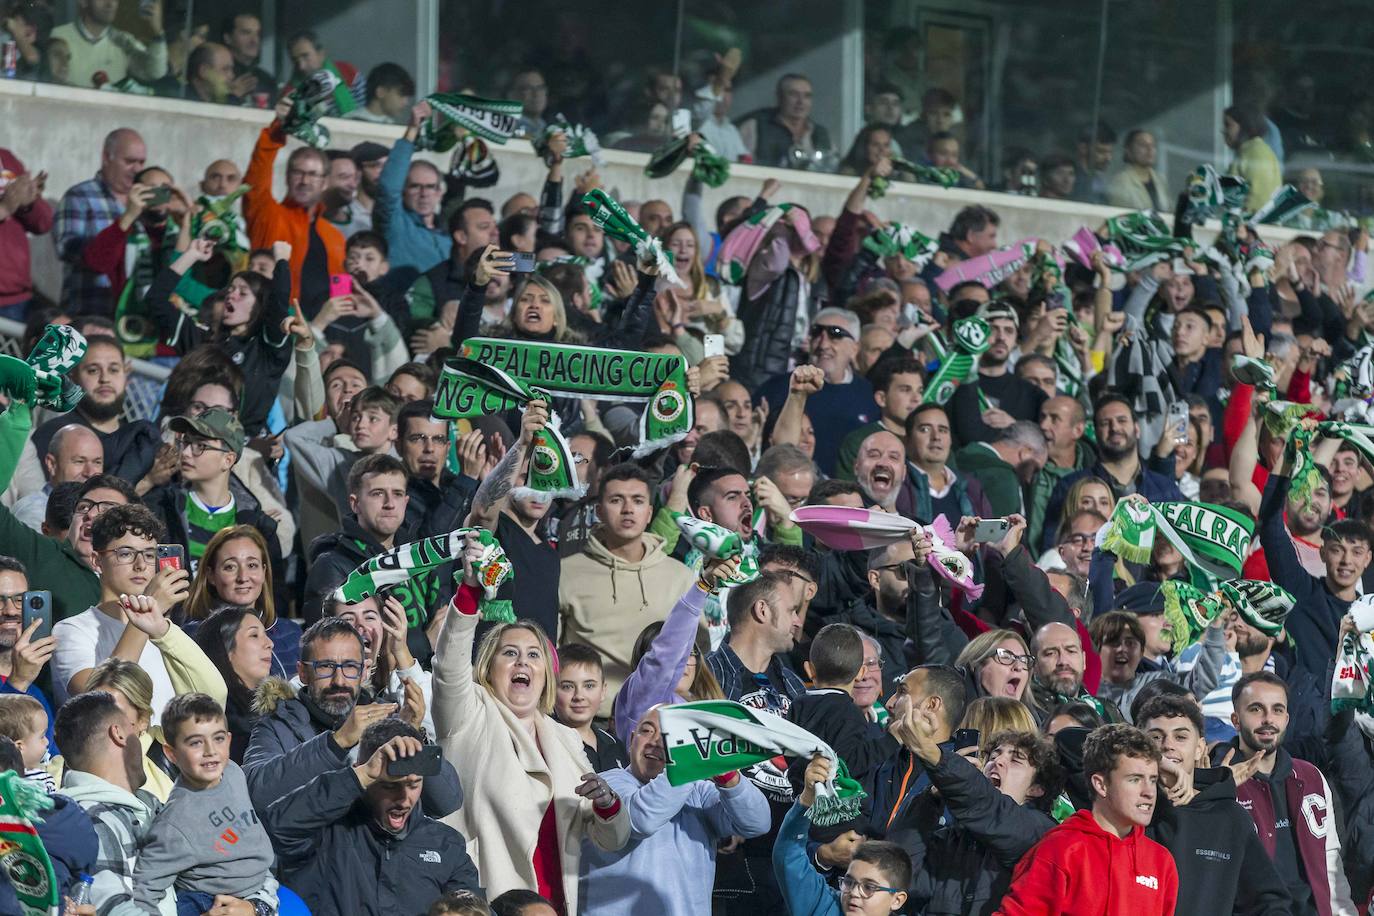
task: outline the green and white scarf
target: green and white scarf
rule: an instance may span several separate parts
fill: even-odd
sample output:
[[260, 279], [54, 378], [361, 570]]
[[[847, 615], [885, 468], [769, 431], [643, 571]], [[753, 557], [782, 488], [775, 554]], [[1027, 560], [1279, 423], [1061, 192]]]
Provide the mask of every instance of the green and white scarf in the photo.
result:
[[1323, 482], [1321, 474], [1311, 456], [1313, 434], [1307, 430], [1300, 427], [1294, 427], [1285, 448], [1290, 451], [1289, 459], [1293, 468], [1288, 495], [1290, 500], [1295, 500], [1304, 511], [1310, 506], [1314, 492]]
[[73, 327], [65, 325], [49, 325], [25, 360], [0, 353], [0, 392], [31, 407], [44, 406], [60, 413], [70, 412], [79, 402], [86, 392], [67, 377], [84, 356], [86, 349], [86, 339]]
[[1276, 376], [1274, 367], [1267, 362], [1237, 353], [1232, 357], [1232, 372], [1237, 381], [1243, 383], [1268, 390], [1271, 394], [1276, 390], [1275, 385]]
[[850, 777], [846, 764], [826, 742], [800, 726], [768, 712], [751, 709], [732, 701], [721, 700], [676, 704], [659, 708], [660, 726], [668, 754], [667, 774], [670, 785], [679, 786], [729, 773], [782, 756], [808, 760], [817, 753], [831, 761], [831, 778], [815, 787], [815, 802], [807, 813], [814, 825], [830, 826], [857, 818], [862, 812], [861, 802], [867, 796], [859, 782]]
[[949, 401], [957, 387], [969, 379], [976, 368], [976, 358], [986, 352], [990, 343], [990, 329], [988, 323], [974, 315], [955, 323], [953, 327], [954, 343], [952, 350], [947, 351], [938, 370], [926, 386], [923, 402], [943, 405]]
[[582, 197], [582, 206], [587, 209], [593, 222], [613, 238], [631, 246], [640, 262], [654, 261], [658, 266], [658, 275], [661, 280], [670, 284], [685, 287], [685, 283], [678, 277], [671, 258], [664, 250], [659, 240], [652, 236], [637, 223], [620, 204], [602, 189], [595, 188]]
[[597, 168], [601, 168], [604, 164], [598, 137], [590, 128], [580, 124], [575, 125], [568, 123], [561, 114], [551, 122], [546, 125], [544, 129], [532, 142], [535, 152], [547, 163], [552, 162], [552, 155], [549, 149], [549, 141], [559, 133], [567, 137], [568, 144], [563, 156], [564, 160], [589, 157]]
[[684, 514], [676, 516], [675, 521], [682, 534], [692, 546], [704, 556], [714, 559], [729, 559], [744, 553], [744, 542], [739, 534], [712, 523]]
[[924, 269], [939, 249], [938, 241], [928, 237], [911, 227], [897, 222], [893, 222], [867, 235], [862, 244], [863, 248], [880, 258], [901, 257], [913, 263], [918, 271]]
[[645, 168], [645, 174], [651, 178], [663, 178], [672, 174], [689, 155], [693, 160], [692, 178], [713, 189], [719, 187], [727, 181], [730, 175], [729, 161], [719, 154], [705, 138], [700, 138], [695, 147], [689, 150], [688, 137], [684, 136], [670, 141], [653, 152]]
[[1110, 218], [1105, 223], [1108, 235], [1121, 251], [1125, 260], [1123, 271], [1137, 271], [1161, 261], [1179, 257], [1187, 257], [1195, 247], [1193, 240], [1174, 237], [1164, 220], [1157, 215], [1141, 211]]
[[1279, 187], [1267, 201], [1248, 218], [1251, 225], [1266, 223], [1273, 224], [1284, 224], [1294, 219], [1302, 212], [1317, 206], [1315, 202], [1305, 196], [1294, 185], [1286, 184]]
[[1239, 575], [1253, 535], [1253, 520], [1227, 507], [1204, 503], [1178, 502], [1147, 503], [1142, 500], [1123, 499], [1118, 502], [1108, 522], [1098, 533], [1098, 547], [1136, 563], [1149, 563], [1157, 535], [1163, 537], [1178, 550], [1190, 567], [1217, 578], [1230, 579]]
[[[911, 174], [918, 183], [937, 185], [946, 189], [956, 187], [960, 180], [960, 173], [952, 168], [931, 166], [915, 163], [899, 157], [892, 157], [891, 162], [895, 173], [899, 171]], [[894, 178], [874, 175], [870, 181], [867, 196], [872, 199], [880, 199], [885, 196]]]
[[1197, 642], [1211, 623], [1224, 609], [1220, 596], [1214, 593], [1210, 594], [1189, 583], [1170, 579], [1161, 585], [1161, 592], [1164, 598], [1164, 615], [1172, 634], [1172, 647], [1175, 656], [1184, 649]]
[[44, 822], [41, 813], [52, 809], [55, 803], [42, 788], [26, 780], [20, 772], [8, 771], [0, 775], [0, 868], [7, 877], [17, 896], [23, 916], [50, 916], [57, 913], [61, 897], [50, 856], [34, 825]]
[[1245, 622], [1269, 637], [1276, 637], [1283, 632], [1285, 620], [1295, 605], [1294, 596], [1273, 582], [1241, 579], [1219, 584], [1219, 594], [1232, 604]]
[[314, 73], [303, 82], [295, 87], [291, 110], [284, 121], [283, 128], [286, 133], [317, 149], [327, 148], [331, 141], [331, 132], [318, 121], [326, 115], [345, 116], [357, 107], [357, 102], [349, 85], [332, 61], [326, 60], [324, 67]]
[[[484, 619], [503, 622], [515, 622], [511, 601], [495, 599], [499, 587], [514, 576], [513, 567], [491, 532], [485, 529], [465, 527], [447, 533], [396, 546], [361, 563], [333, 593], [336, 600], [353, 604], [415, 577], [434, 573], [444, 565], [461, 559], [469, 534], [477, 534], [484, 549], [476, 564], [484, 595], [480, 608]], [[455, 577], [461, 579], [461, 570]]]
[[[498, 371], [518, 385], [565, 397], [647, 403], [640, 420], [640, 444], [634, 451], [635, 458], [650, 454], [684, 439], [694, 425], [692, 399], [687, 388], [685, 360], [681, 356], [506, 339], [470, 338], [463, 343], [458, 357]], [[492, 376], [477, 375], [470, 362], [449, 361], [442, 371], [435, 394], [434, 416], [440, 419], [470, 418], [502, 412], [522, 405], [520, 400], [491, 382]]]
[[523, 108], [522, 102], [511, 100], [495, 100], [455, 93], [436, 93], [425, 97], [434, 113], [421, 126], [416, 142], [416, 149], [431, 149], [442, 152], [454, 147], [458, 140], [458, 129], [462, 128], [490, 142], [502, 145], [516, 133]]

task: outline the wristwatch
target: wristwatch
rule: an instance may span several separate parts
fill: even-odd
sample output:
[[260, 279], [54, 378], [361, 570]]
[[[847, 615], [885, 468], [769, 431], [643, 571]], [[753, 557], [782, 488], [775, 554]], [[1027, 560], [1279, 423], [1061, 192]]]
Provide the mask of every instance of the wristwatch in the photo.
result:
[[274, 911], [272, 907], [264, 901], [259, 899], [255, 899], [251, 901], [254, 910], [255, 916], [274, 916]]

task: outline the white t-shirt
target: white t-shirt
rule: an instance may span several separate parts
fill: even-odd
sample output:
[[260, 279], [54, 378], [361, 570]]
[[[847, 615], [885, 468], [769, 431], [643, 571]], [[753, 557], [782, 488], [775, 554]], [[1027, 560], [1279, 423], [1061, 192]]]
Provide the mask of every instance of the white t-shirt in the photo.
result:
[[[122, 634], [126, 624], [93, 607], [82, 613], [58, 622], [52, 627], [57, 644], [50, 663], [57, 706], [63, 704], [68, 697], [67, 685], [77, 672], [94, 667], [100, 662], [110, 657]], [[159, 722], [161, 710], [175, 694], [159, 648], [149, 640], [137, 662], [150, 677], [153, 685], [153, 706], [152, 725]]]

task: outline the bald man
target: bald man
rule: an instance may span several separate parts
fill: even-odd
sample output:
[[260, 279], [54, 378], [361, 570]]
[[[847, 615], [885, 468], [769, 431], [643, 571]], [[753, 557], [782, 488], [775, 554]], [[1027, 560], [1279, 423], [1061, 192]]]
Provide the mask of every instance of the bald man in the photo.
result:
[[54, 221], [53, 236], [59, 257], [65, 265], [61, 300], [74, 316], [93, 314], [113, 315], [114, 299], [108, 275], [82, 267], [82, 259], [86, 246], [102, 231], [122, 215], [136, 174], [144, 168], [147, 157], [145, 142], [137, 132], [128, 128], [119, 128], [108, 134], [103, 141], [100, 169], [94, 177], [70, 187], [60, 201]]
[[1034, 661], [1031, 688], [1038, 706], [1052, 716], [1055, 707], [1070, 702], [1084, 702], [1091, 706], [1108, 722], [1125, 722], [1120, 710], [1111, 701], [1093, 696], [1084, 686], [1084, 678], [1090, 641], [1079, 631], [1065, 623], [1053, 622], [1041, 626], [1035, 633], [1030, 646]]
[[915, 496], [906, 471], [906, 456], [902, 440], [886, 429], [871, 434], [861, 442], [854, 464], [854, 478], [871, 501], [886, 511], [902, 511], [899, 505], [914, 510]]
[[83, 425], [73, 423], [61, 427], [51, 438], [43, 462], [48, 481], [42, 489], [17, 501], [12, 510], [16, 518], [32, 529], [41, 533], [49, 496], [55, 485], [67, 482], [83, 483], [88, 479], [103, 472], [104, 452], [100, 440], [91, 429]]

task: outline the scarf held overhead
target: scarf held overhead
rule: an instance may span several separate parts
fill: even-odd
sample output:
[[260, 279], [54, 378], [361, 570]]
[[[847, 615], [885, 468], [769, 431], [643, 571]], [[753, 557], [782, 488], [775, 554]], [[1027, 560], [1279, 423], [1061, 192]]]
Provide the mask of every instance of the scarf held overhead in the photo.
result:
[[434, 416], [443, 419], [471, 418], [503, 412], [523, 404], [518, 398], [490, 383], [491, 374], [475, 375], [473, 362], [498, 371], [521, 384], [558, 396], [648, 403], [640, 419], [640, 443], [634, 455], [646, 455], [684, 439], [693, 425], [692, 400], [687, 389], [685, 361], [682, 356], [491, 338], [471, 338], [463, 342], [458, 359], [450, 360], [444, 367], [435, 394]]
[[361, 563], [334, 592], [334, 598], [348, 604], [355, 604], [377, 594], [382, 590], [417, 576], [433, 572], [440, 567], [462, 558], [469, 534], [477, 534], [482, 546], [482, 554], [476, 564], [484, 596], [481, 606], [484, 619], [513, 622], [515, 618], [509, 601], [496, 601], [495, 595], [502, 584], [513, 577], [513, 567], [491, 532], [485, 529], [465, 527], [447, 533], [396, 546]]
[[667, 774], [670, 785], [678, 786], [714, 777], [782, 756], [807, 759], [818, 753], [832, 762], [831, 779], [816, 786], [816, 799], [807, 816], [818, 826], [834, 825], [858, 817], [865, 794], [860, 784], [849, 776], [846, 765], [826, 742], [799, 726], [770, 713], [748, 708], [739, 703], [725, 700], [677, 704], [659, 709], [660, 725], [668, 752]]

